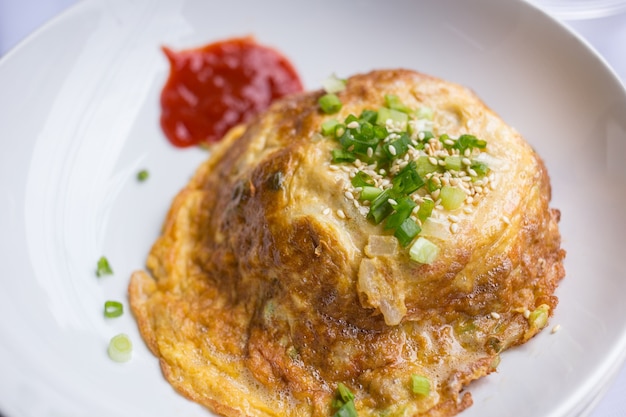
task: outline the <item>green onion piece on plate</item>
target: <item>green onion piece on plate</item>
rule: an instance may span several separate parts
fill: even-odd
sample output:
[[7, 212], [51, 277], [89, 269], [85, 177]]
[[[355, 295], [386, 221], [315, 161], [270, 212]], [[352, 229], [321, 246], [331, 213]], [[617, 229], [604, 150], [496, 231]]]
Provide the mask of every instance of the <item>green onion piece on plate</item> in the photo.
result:
[[118, 362], [126, 362], [130, 360], [132, 356], [132, 342], [126, 334], [118, 334], [111, 339], [108, 348], [107, 352], [109, 356], [113, 361]]
[[146, 169], [139, 171], [137, 174], [137, 180], [141, 182], [142, 182], [148, 179], [149, 175], [149, 173]]
[[96, 275], [99, 277], [106, 275], [112, 275], [113, 271], [111, 267], [107, 258], [103, 256], [98, 260], [97, 264]]
[[110, 318], [115, 318], [121, 316], [123, 313], [123, 304], [119, 302], [115, 301], [106, 301], [104, 307], [104, 313], [105, 317]]

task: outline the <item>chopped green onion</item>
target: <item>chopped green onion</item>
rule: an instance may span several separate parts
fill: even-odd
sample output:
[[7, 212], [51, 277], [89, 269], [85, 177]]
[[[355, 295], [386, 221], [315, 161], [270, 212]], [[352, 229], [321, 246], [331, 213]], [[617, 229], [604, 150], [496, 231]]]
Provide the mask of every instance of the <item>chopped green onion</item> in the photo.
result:
[[473, 169], [476, 172], [479, 177], [483, 177], [488, 173], [489, 169], [487, 165], [485, 163], [481, 162], [473, 161], [469, 168]]
[[332, 402], [332, 406], [338, 409], [333, 417], [357, 417], [356, 409], [354, 403], [354, 396], [350, 390], [342, 383], [339, 383], [337, 389], [335, 397]]
[[419, 237], [412, 245], [409, 251], [410, 258], [414, 261], [424, 264], [431, 264], [435, 260], [438, 255], [439, 251], [439, 247], [430, 241], [423, 237]]
[[383, 191], [383, 190], [377, 187], [371, 186], [363, 186], [360, 195], [360, 199], [362, 200], [371, 201], [373, 200], [380, 195]]
[[139, 171], [137, 174], [137, 180], [141, 182], [142, 182], [148, 179], [149, 175], [149, 173], [146, 169]]
[[486, 146], [486, 141], [479, 139], [472, 135], [466, 134], [462, 134], [455, 143], [454, 147], [462, 153], [467, 149], [471, 149], [475, 148], [484, 149]]
[[337, 120], [335, 119], [331, 119], [322, 123], [322, 134], [325, 136], [330, 136], [334, 134], [335, 134], [337, 127], [338, 126], [342, 124]]
[[547, 325], [548, 321], [550, 307], [546, 304], [542, 304], [530, 313], [528, 320], [531, 328], [542, 329]]
[[401, 225], [395, 231], [394, 235], [400, 243], [402, 247], [408, 246], [415, 237], [420, 233], [421, 229], [417, 223], [409, 217], [403, 221]]
[[423, 199], [422, 202], [419, 207], [417, 214], [418, 219], [423, 222], [429, 217], [430, 217], [434, 208], [435, 204], [433, 200], [429, 199]]
[[411, 112], [411, 109], [402, 103], [398, 96], [392, 94], [388, 94], [384, 96], [385, 102], [386, 107], [395, 110], [399, 111], [403, 113], [407, 113], [407, 114]]
[[332, 162], [334, 163], [347, 162], [353, 162], [357, 159], [354, 153], [340, 149], [334, 149], [332, 152]]
[[111, 267], [107, 258], [103, 256], [98, 260], [97, 264], [96, 275], [99, 277], [106, 275], [112, 275], [113, 271]]
[[376, 224], [378, 224], [393, 212], [393, 206], [390, 204], [389, 199], [392, 198], [391, 190], [387, 189], [379, 194], [371, 203], [370, 210], [367, 217]]
[[416, 161], [416, 170], [421, 177], [427, 176], [426, 174], [439, 171], [440, 169], [438, 165], [433, 165], [430, 161], [428, 156], [422, 155]]
[[355, 407], [353, 399], [340, 407], [337, 411], [333, 416], [334, 417], [358, 417], [358, 414]]
[[126, 334], [118, 334], [111, 339], [107, 350], [108, 356], [113, 360], [117, 362], [126, 362], [130, 360], [132, 356], [132, 342]]
[[446, 169], [449, 170], [461, 171], [462, 165], [462, 157], [458, 155], [453, 155], [451, 156], [446, 156], [444, 160]]
[[395, 212], [389, 216], [386, 220], [385, 225], [385, 229], [396, 229], [410, 216], [413, 209], [417, 204], [409, 197], [405, 197], [398, 201], [394, 208]]
[[115, 301], [106, 301], [104, 307], [104, 316], [108, 318], [115, 318], [121, 316], [123, 313], [123, 304], [119, 302]]
[[398, 173], [392, 180], [394, 191], [405, 194], [410, 194], [422, 187], [425, 183], [416, 170], [416, 165], [415, 161], [412, 161], [404, 167]]
[[385, 107], [381, 107], [378, 111], [377, 124], [381, 126], [386, 126], [387, 120], [391, 120], [393, 124], [398, 125], [401, 130], [405, 130], [408, 122], [408, 116], [407, 114], [394, 109], [392, 109]]
[[346, 86], [346, 80], [338, 78], [335, 74], [331, 75], [322, 82], [323, 89], [328, 93], [337, 93], [345, 90]]
[[440, 193], [440, 197], [442, 206], [447, 210], [454, 210], [459, 208], [463, 203], [467, 197], [465, 192], [460, 188], [452, 186], [442, 186]]
[[374, 186], [374, 182], [373, 178], [369, 175], [362, 171], [358, 171], [352, 179], [351, 182], [354, 187]]
[[319, 98], [318, 104], [323, 112], [327, 114], [333, 114], [338, 112], [342, 108], [342, 104], [339, 98], [336, 94], [328, 93]]
[[363, 110], [363, 111], [359, 117], [359, 120], [369, 122], [367, 123], [375, 124], [377, 119], [378, 114], [376, 111], [370, 110]]
[[339, 383], [337, 387], [337, 397], [344, 403], [351, 401], [355, 398], [353, 394], [345, 384], [341, 383]]
[[425, 396], [429, 395], [430, 391], [430, 381], [427, 377], [415, 374], [411, 374], [412, 389], [413, 393], [420, 395]]

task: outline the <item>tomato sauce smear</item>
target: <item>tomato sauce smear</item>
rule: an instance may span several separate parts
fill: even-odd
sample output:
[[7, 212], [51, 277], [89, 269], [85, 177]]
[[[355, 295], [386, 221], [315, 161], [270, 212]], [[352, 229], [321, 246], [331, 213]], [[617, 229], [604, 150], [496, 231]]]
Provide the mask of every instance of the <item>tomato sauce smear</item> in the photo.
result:
[[303, 87], [297, 72], [289, 61], [274, 49], [258, 44], [252, 36], [223, 40], [194, 49], [189, 49], [176, 52], [166, 47], [162, 48], [170, 64], [170, 72], [169, 77], [161, 93], [161, 127], [171, 143], [178, 147], [185, 147], [201, 144], [207, 144], [219, 141], [229, 129], [240, 123], [244, 123], [267, 108], [273, 101], [286, 95], [302, 91]]

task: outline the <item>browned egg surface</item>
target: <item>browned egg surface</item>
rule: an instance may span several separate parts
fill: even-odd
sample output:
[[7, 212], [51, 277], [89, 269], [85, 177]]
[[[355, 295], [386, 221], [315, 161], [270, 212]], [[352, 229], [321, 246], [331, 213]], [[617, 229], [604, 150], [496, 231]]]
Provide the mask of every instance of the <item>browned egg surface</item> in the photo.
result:
[[[543, 162], [521, 136], [464, 87], [409, 70], [381, 70], [348, 78], [345, 90], [337, 93], [344, 106], [337, 115], [325, 115], [316, 103], [323, 91], [295, 95], [281, 100], [246, 125], [231, 130], [172, 203], [161, 234], [148, 256], [147, 271], [134, 272], [129, 289], [131, 305], [144, 339], [159, 361], [166, 379], [182, 394], [224, 416], [332, 416], [338, 410], [331, 404], [340, 383], [350, 388], [358, 416], [453, 416], [473, 404], [467, 384], [495, 370], [501, 351], [527, 341], [542, 329], [558, 302], [553, 292], [564, 273], [558, 228], [559, 212], [550, 208], [550, 181]], [[367, 219], [367, 203], [361, 203], [350, 179], [361, 163], [333, 163], [331, 153], [338, 141], [320, 134], [322, 123], [332, 118], [342, 121], [349, 115], [383, 106], [386, 93], [396, 95], [407, 107], [432, 109], [430, 127], [435, 136], [470, 134], [488, 142], [484, 150], [491, 172], [478, 182], [459, 177], [468, 196], [460, 207], [450, 210], [437, 206], [419, 234], [437, 246], [439, 253], [430, 265], [411, 261], [408, 249], [397, 244], [391, 232]], [[412, 391], [412, 374], [428, 378], [431, 392], [424, 395]], [[425, 150], [437, 156], [437, 143]]]

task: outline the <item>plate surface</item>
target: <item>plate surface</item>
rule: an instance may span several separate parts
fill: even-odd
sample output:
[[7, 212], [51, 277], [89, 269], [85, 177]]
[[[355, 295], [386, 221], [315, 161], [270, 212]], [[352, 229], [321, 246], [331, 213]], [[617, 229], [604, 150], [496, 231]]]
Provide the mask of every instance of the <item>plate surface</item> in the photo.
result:
[[[169, 69], [159, 46], [186, 48], [229, 37], [251, 34], [286, 54], [299, 71], [307, 88], [316, 88], [331, 72], [344, 76], [376, 68], [407, 67], [469, 86], [535, 147], [547, 163], [553, 186], [553, 206], [561, 209], [567, 275], [557, 293], [561, 300], [550, 326], [561, 324], [557, 334], [545, 331], [529, 343], [504, 353], [498, 372], [469, 386], [476, 402], [463, 417], [549, 416], [560, 417], [584, 414], [620, 366], [626, 354], [626, 264], [623, 260], [626, 243], [626, 163], [626, 93], [615, 76], [588, 46], [543, 13], [522, 1], [476, 0], [413, 0], [342, 2], [327, 0], [305, 3], [282, 0], [213, 2], [201, 0], [85, 0], [41, 29], [0, 61], [0, 250], [3, 268], [0, 296], [0, 410], [8, 417], [139, 416], [208, 416], [209, 412], [177, 395], [163, 379], [157, 362], [140, 339], [132, 314], [106, 321], [101, 313], [104, 300], [126, 301], [126, 287], [131, 271], [142, 267], [147, 253], [158, 233], [171, 199], [207, 154], [199, 149], [178, 150], [170, 146], [158, 128], [159, 94]], [[133, 361], [125, 364], [114, 363], [105, 355], [109, 338], [120, 332], [128, 333], [135, 344]], [[96, 259], [106, 254], [115, 272], [113, 276], [95, 277]], [[151, 177], [142, 184], [134, 179], [140, 169], [148, 169]]]

